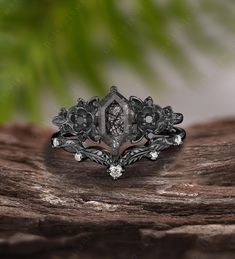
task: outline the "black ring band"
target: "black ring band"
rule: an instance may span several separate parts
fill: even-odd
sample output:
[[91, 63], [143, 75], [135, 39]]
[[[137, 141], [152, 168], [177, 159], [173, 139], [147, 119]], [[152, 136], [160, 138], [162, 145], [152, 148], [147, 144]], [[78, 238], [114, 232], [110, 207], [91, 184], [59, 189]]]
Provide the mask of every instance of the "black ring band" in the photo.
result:
[[[142, 101], [136, 97], [130, 97], [129, 101], [118, 92], [116, 88], [111, 88], [111, 91], [103, 100], [99, 101], [98, 97], [94, 97], [88, 102], [79, 99], [78, 104], [67, 110], [63, 108], [58, 116], [53, 119], [53, 123], [59, 127], [60, 131], [53, 134], [51, 139], [53, 147], [62, 148], [67, 151], [75, 154], [75, 159], [79, 161], [90, 159], [98, 163], [108, 167], [108, 171], [114, 179], [120, 177], [126, 166], [144, 157], [154, 160], [158, 158], [159, 152], [169, 147], [181, 144], [186, 135], [184, 129], [173, 126], [182, 122], [184, 116], [180, 113], [174, 113], [170, 107], [161, 108], [160, 106], [154, 105], [151, 96]], [[119, 155], [119, 148], [128, 141], [134, 144], [139, 143], [139, 145], [131, 145]], [[99, 145], [101, 141], [113, 149], [111, 152]], [[85, 142], [89, 139], [97, 145], [95, 146], [87, 146]], [[144, 138], [147, 140], [143, 145], [139, 142]]]

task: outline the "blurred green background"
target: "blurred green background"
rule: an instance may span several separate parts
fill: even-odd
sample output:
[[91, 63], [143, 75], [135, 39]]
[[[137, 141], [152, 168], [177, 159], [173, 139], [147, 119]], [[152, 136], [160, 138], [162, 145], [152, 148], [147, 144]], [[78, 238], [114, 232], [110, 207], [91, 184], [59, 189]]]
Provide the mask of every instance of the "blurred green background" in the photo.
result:
[[[206, 0], [202, 1], [178, 0], [120, 0], [30, 0], [0, 0], [0, 122], [16, 121], [18, 117], [28, 121], [39, 123], [48, 115], [43, 108], [52, 99], [57, 102], [58, 107], [71, 105], [81, 92], [88, 91], [93, 95], [104, 95], [113, 83], [112, 77], [108, 71], [112, 68], [120, 67], [128, 73], [141, 79], [145, 88], [154, 91], [162, 91], [168, 86], [169, 82], [161, 69], [156, 69], [151, 58], [152, 54], [163, 58], [170, 64], [175, 73], [179, 74], [187, 81], [189, 86], [200, 76], [200, 72], [181, 41], [181, 34], [185, 35], [196, 47], [199, 52], [215, 62], [229, 62], [234, 59], [234, 51], [226, 47], [219, 41], [215, 41], [202, 22], [200, 15], [211, 17], [217, 23], [210, 28], [213, 28], [219, 25], [220, 31], [224, 29], [233, 35], [235, 30], [235, 0]], [[126, 88], [132, 88], [132, 93], [136, 93], [132, 87], [126, 84]]]

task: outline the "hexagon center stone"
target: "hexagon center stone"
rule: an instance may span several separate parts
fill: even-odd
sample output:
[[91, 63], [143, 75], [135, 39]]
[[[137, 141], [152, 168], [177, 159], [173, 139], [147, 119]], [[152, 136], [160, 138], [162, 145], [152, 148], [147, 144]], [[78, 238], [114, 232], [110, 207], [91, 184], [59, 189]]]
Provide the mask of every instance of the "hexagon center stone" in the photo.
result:
[[107, 134], [116, 137], [123, 133], [124, 131], [124, 115], [122, 107], [115, 101], [113, 101], [106, 109], [105, 115], [106, 125], [106, 130]]

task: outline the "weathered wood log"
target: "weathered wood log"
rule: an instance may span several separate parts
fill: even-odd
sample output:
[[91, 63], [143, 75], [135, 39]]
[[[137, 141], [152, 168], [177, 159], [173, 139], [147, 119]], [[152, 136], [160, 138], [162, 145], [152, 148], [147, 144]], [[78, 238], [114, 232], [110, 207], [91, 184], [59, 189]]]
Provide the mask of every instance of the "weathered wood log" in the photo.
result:
[[158, 161], [154, 162], [142, 160], [127, 168], [126, 173], [117, 181], [112, 180], [105, 172], [105, 168], [92, 162], [77, 163], [71, 154], [50, 148], [51, 129], [30, 125], [0, 125], [0, 258], [11, 257], [16, 258], [19, 254], [31, 258], [51, 257], [56, 258], [234, 258], [235, 252], [235, 120], [229, 119], [194, 126], [188, 129], [185, 144], [180, 148], [173, 148], [161, 153]]

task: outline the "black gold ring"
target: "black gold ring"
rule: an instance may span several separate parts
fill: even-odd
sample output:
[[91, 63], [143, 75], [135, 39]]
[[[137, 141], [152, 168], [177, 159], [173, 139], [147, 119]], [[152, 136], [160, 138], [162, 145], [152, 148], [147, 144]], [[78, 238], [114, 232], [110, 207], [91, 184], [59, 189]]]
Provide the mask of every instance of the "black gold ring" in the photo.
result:
[[[58, 126], [59, 131], [52, 135], [52, 146], [56, 148], [62, 148], [69, 152], [74, 153], [75, 159], [80, 162], [85, 160], [90, 159], [100, 164], [107, 166], [107, 172], [115, 179], [119, 178], [123, 173], [126, 166], [139, 160], [144, 157], [148, 158], [155, 161], [161, 151], [172, 146], [181, 145], [186, 135], [184, 129], [175, 126], [183, 121], [183, 115], [180, 113], [174, 113], [170, 106], [163, 108], [153, 103], [152, 97], [147, 97], [144, 101], [134, 96], [127, 99], [117, 91], [117, 88], [113, 86], [110, 90], [110, 93], [101, 100], [97, 97], [93, 97], [89, 102], [79, 98], [76, 105], [68, 109], [62, 108], [59, 114], [52, 121], [54, 125]], [[120, 152], [120, 147], [126, 147], [123, 152]]]

